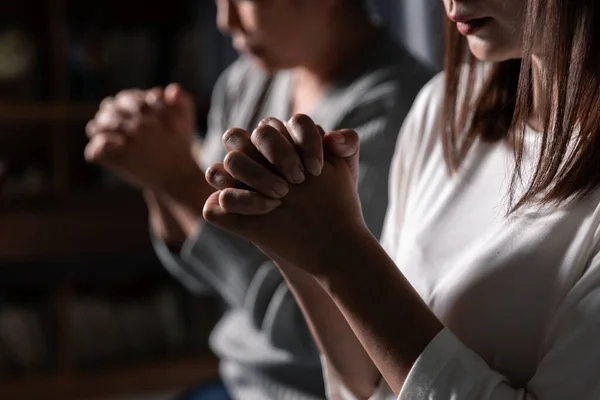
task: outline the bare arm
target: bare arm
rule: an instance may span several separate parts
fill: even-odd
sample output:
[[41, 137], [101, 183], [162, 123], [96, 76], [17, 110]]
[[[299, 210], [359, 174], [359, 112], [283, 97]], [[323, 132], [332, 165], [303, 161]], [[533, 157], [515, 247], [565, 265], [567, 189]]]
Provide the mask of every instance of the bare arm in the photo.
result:
[[305, 272], [287, 264], [280, 259], [277, 264], [304, 314], [319, 350], [328, 360], [330, 365], [338, 375], [342, 377], [347, 384], [348, 388], [360, 398], [367, 398], [374, 393], [381, 377], [379, 372], [336, 304], [315, 279]]
[[[344, 316], [347, 323], [394, 392], [399, 393], [408, 374], [416, 360], [431, 341], [443, 328], [442, 324], [423, 302], [374, 237], [366, 233], [353, 240], [351, 246], [347, 241], [339, 246], [338, 251], [326, 260], [328, 266], [322, 271], [329, 271], [326, 276], [320, 276], [316, 279]], [[344, 363], [354, 359], [361, 352], [355, 351], [354, 354], [336, 354], [345, 358]], [[339, 371], [345, 383], [352, 382], [353, 376]], [[316, 336], [327, 334], [323, 326], [319, 326]], [[331, 345], [326, 354], [341, 353]]]
[[215, 191], [207, 182], [201, 169], [198, 166], [191, 168], [185, 179], [171, 182], [160, 192], [154, 192], [148, 191], [144, 193], [149, 213], [150, 225], [154, 234], [168, 244], [175, 246], [181, 246], [190, 235], [198, 232], [202, 226], [202, 211], [206, 199]]

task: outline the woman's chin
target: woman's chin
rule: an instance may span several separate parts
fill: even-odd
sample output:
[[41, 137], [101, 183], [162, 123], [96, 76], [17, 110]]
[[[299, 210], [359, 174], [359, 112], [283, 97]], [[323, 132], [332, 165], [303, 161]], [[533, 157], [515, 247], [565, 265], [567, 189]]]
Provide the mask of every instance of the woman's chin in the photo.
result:
[[521, 54], [520, 50], [515, 50], [512, 46], [508, 46], [503, 43], [497, 43], [489, 40], [485, 40], [474, 36], [469, 36], [468, 41], [470, 50], [474, 57], [481, 61], [490, 62], [501, 62], [513, 59], [521, 58]]

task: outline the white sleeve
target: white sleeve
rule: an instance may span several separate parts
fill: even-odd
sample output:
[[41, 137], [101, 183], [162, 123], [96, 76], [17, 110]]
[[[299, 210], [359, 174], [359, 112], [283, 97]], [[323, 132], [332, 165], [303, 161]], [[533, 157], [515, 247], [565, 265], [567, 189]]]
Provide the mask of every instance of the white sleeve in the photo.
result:
[[[342, 382], [341, 378], [338, 375], [328, 361], [326, 357], [322, 356], [321, 359], [325, 383], [326, 395], [328, 400], [363, 400], [357, 398]], [[382, 379], [380, 384], [376, 391], [368, 400], [394, 400], [397, 398], [383, 379]]]
[[535, 372], [525, 387], [513, 387], [507, 378], [491, 368], [481, 357], [467, 347], [447, 329], [440, 332], [419, 357], [409, 374], [398, 399], [403, 400], [560, 400], [570, 399], [585, 400], [600, 399], [600, 261], [597, 257], [558, 307], [545, 337], [540, 339], [540, 358]]
[[[527, 384], [522, 387], [514, 387], [505, 376], [494, 370], [477, 354], [466, 346], [446, 327], [429, 344], [417, 360], [406, 379], [398, 400], [564, 400], [568, 399], [587, 400], [600, 399], [600, 256], [597, 256], [578, 283], [573, 287], [557, 310], [545, 337], [540, 339], [540, 359], [535, 372]], [[328, 400], [359, 400], [351, 394], [328, 364], [327, 359], [322, 359]], [[380, 387], [370, 400], [391, 400], [396, 398], [383, 381]]]

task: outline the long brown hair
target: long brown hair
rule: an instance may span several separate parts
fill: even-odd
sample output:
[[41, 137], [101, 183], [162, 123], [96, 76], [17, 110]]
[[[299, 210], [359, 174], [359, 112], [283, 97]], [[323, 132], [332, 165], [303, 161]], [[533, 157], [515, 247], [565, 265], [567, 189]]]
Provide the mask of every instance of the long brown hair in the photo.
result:
[[[525, 127], [532, 109], [533, 100], [532, 77], [532, 55], [534, 46], [543, 53], [545, 95], [541, 102], [539, 119], [542, 127], [539, 159], [524, 194], [513, 204], [513, 210], [531, 202], [553, 203], [583, 197], [600, 186], [600, 2], [596, 0], [528, 0], [523, 37], [523, 59], [495, 63], [488, 69], [477, 68], [479, 63], [468, 50], [466, 39], [458, 33], [454, 24], [446, 20], [446, 54], [445, 58], [446, 84], [443, 117], [446, 122], [442, 136], [445, 160], [451, 172], [458, 169], [476, 139], [493, 142], [506, 139], [514, 148], [516, 166], [511, 191], [512, 196], [517, 181], [521, 179], [521, 165], [523, 160]], [[466, 75], [461, 73], [464, 63], [470, 66]], [[479, 79], [482, 88], [473, 91]]]

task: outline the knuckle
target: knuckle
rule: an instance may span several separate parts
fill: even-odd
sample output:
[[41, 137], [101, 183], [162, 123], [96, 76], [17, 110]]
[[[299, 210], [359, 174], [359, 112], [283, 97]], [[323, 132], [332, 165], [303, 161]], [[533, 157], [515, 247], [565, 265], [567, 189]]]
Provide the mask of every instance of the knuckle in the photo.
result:
[[274, 129], [275, 130], [282, 136], [287, 140], [291, 140], [291, 138], [289, 138], [289, 134], [287, 129], [285, 123], [278, 119], [273, 117], [267, 117], [269, 118], [265, 118], [261, 123], [261, 126], [268, 126]]
[[210, 183], [214, 183], [216, 182], [216, 178], [218, 174], [218, 171], [214, 165], [210, 165], [212, 166], [208, 167], [205, 173], [205, 179]]
[[276, 129], [268, 125], [263, 125], [254, 130], [251, 137], [253, 142], [260, 143], [271, 143], [275, 141], [280, 134]]
[[222, 189], [226, 188], [229, 184], [229, 182], [221, 173], [217, 173], [214, 178], [213, 182], [218, 188], [222, 188]]
[[278, 119], [273, 117], [266, 117], [260, 121], [259, 126], [270, 126], [274, 128], [279, 128], [283, 127], [283, 123]]
[[94, 119], [95, 123], [97, 123], [103, 126], [111, 126], [117, 121], [121, 119], [119, 115], [112, 110], [107, 108], [106, 108], [104, 109], [103, 109], [97, 113]]
[[96, 127], [94, 119], [93, 119], [89, 121], [88, 121], [85, 128], [85, 132], [86, 132], [88, 136], [92, 136], [95, 132], [95, 127]]
[[126, 90], [118, 93], [115, 99], [115, 106], [120, 109], [127, 110], [134, 112], [139, 112], [142, 107], [144, 103], [144, 99], [136, 92], [131, 90]]
[[115, 97], [114, 96], [115, 101], [122, 101], [127, 98], [131, 96], [130, 90], [122, 90], [118, 92]]
[[223, 188], [227, 187], [229, 182], [227, 178], [223, 174], [220, 168], [215, 166], [210, 166], [207, 170], [205, 175], [208, 182], [219, 188]]
[[311, 118], [303, 114], [298, 114], [293, 116], [288, 125], [291, 129], [290, 128], [290, 133], [296, 143], [302, 145], [316, 143], [320, 136], [316, 127], [314, 123]]
[[89, 144], [85, 147], [84, 152], [84, 157], [86, 161], [91, 163], [95, 162], [94, 154], [92, 146]]
[[205, 220], [211, 222], [218, 222], [219, 218], [219, 214], [218, 209], [216, 205], [208, 204], [206, 204], [204, 208], [202, 213]]
[[93, 163], [97, 163], [101, 162], [104, 154], [102, 150], [103, 146], [103, 142], [102, 138], [95, 138], [89, 142], [85, 149], [85, 159], [89, 162]]
[[231, 128], [226, 131], [223, 135], [223, 144], [227, 147], [239, 147], [247, 137], [247, 133], [243, 130], [238, 128]]
[[144, 103], [149, 108], [155, 109], [162, 108], [163, 104], [163, 93], [162, 89], [158, 88], [153, 88], [148, 91], [145, 96]]
[[292, 118], [290, 120], [291, 123], [296, 124], [302, 124], [311, 123], [313, 122], [311, 118], [308, 115], [300, 113], [292, 116]]
[[305, 114], [296, 114], [290, 119], [289, 124], [293, 127], [300, 128], [309, 126], [314, 124], [313, 120], [308, 116]]
[[252, 137], [252, 143], [265, 158], [277, 166], [294, 165], [297, 161], [297, 152], [289, 143], [285, 137], [278, 131], [274, 128], [269, 126], [264, 126], [254, 131]]
[[357, 137], [359, 136], [357, 132], [355, 130], [349, 129], [340, 129], [339, 132], [350, 137]]
[[108, 96], [103, 99], [102, 100], [100, 103], [100, 108], [105, 108], [113, 105], [114, 99], [112, 96]]
[[243, 161], [242, 162], [243, 157], [242, 153], [236, 150], [232, 151], [230, 151], [226, 156], [224, 160], [224, 166], [229, 169], [236, 169]]
[[240, 197], [236, 191], [229, 189], [225, 189], [220, 192], [219, 198], [219, 202], [223, 208], [232, 208], [238, 206], [240, 202]]
[[244, 214], [249, 213], [254, 213], [263, 209], [262, 204], [259, 202], [254, 194], [249, 192], [243, 192], [223, 191], [220, 199], [222, 208], [227, 212]]

